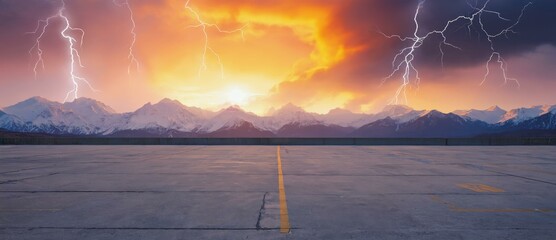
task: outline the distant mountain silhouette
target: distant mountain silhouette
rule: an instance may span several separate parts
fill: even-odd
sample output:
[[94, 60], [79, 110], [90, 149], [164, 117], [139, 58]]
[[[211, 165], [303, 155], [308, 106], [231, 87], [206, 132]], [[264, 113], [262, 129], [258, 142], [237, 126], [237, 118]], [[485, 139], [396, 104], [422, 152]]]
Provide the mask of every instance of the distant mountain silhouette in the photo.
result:
[[184, 105], [177, 100], [164, 99], [154, 104], [148, 103], [135, 111], [126, 113], [118, 113], [108, 106], [94, 99], [80, 98], [72, 102], [60, 103], [37, 97], [33, 97], [0, 110], [0, 131], [4, 135], [18, 133], [37, 134], [34, 136], [97, 136], [120, 137], [463, 137], [486, 136], [540, 136], [551, 135], [556, 129], [556, 105], [545, 105], [514, 109], [507, 111], [495, 106], [482, 110], [459, 110], [452, 113], [443, 113], [436, 110], [415, 110], [407, 106], [397, 105], [386, 106], [382, 111], [374, 114], [354, 113], [344, 109], [334, 109], [325, 114], [310, 113], [290, 103], [270, 112], [269, 116], [261, 116], [245, 111], [237, 106], [231, 106], [215, 112]]

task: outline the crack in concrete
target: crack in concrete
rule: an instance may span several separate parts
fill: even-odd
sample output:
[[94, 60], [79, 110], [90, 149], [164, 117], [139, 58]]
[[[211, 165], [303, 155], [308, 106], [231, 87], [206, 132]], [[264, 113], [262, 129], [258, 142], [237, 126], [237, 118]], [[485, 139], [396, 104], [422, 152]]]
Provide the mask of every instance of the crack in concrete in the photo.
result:
[[317, 173], [289, 173], [287, 174], [283, 174], [283, 176], [312, 176], [335, 177], [344, 177], [342, 176], [351, 177], [491, 177], [489, 176], [498, 177], [506, 177], [509, 175], [500, 173], [498, 174], [333, 174], [321, 173], [323, 174]]
[[30, 194], [39, 193], [152, 193], [156, 194], [167, 193], [202, 193], [206, 194], [215, 193], [219, 194], [220, 193], [242, 193], [240, 194], [249, 193], [260, 193], [263, 191], [251, 190], [253, 191], [247, 190], [240, 190], [236, 191], [224, 190], [181, 190], [183, 191], [177, 190], [178, 191], [170, 190], [111, 190], [0, 190], [0, 193], [32, 193]]
[[52, 173], [45, 175], [36, 176], [24, 178], [18, 179], [9, 180], [0, 182], [0, 184], [6, 184], [18, 182], [26, 180], [38, 178], [51, 176], [59, 174], [59, 173], [55, 172], [57, 173]]
[[[251, 227], [42, 227], [0, 227], [0, 230], [8, 230], [12, 229], [13, 230], [19, 229], [32, 231], [33, 230], [47, 229], [60, 230], [200, 230], [215, 231], [213, 230], [231, 231], [235, 230], [236, 231], [248, 231], [255, 230], [257, 231], [262, 230], [267, 231], [274, 230], [278, 230], [281, 228], [263, 228], [259, 229]], [[298, 228], [291, 228], [294, 229], [300, 229]]]
[[16, 170], [8, 171], [4, 172], [0, 172], [0, 174], [15, 173], [16, 173], [29, 170], [41, 169], [45, 168], [49, 168], [52, 166], [47, 166], [49, 167], [39, 167], [27, 168]]
[[259, 210], [258, 218], [256, 224], [256, 229], [259, 230], [263, 230], [267, 228], [262, 228], [260, 224], [262, 217], [262, 216], [265, 211], [266, 198], [269, 193], [270, 192], [265, 192], [263, 196], [263, 198], [261, 206]]
[[507, 176], [519, 178], [528, 180], [538, 182], [544, 183], [552, 185], [556, 185], [556, 183], [542, 180], [537, 179], [529, 177], [517, 175], [499, 171], [497, 170], [492, 170], [491, 168], [484, 166], [472, 164], [464, 164], [466, 165], [476, 169], [482, 170], [488, 172], [505, 175]]
[[[198, 173], [190, 172], [183, 172], [181, 173], [177, 172], [171, 173], [173, 172], [131, 172], [127, 173], [123, 172], [103, 173], [88, 172], [84, 173], [72, 172], [64, 172], [60, 174], [69, 175], [196, 175], [205, 176], [207, 175], [206, 171], [205, 173], [196, 172]], [[225, 172], [213, 172], [212, 175], [221, 176], [237, 176], [237, 173]], [[242, 176], [263, 176], [276, 175], [271, 173], [265, 174], [249, 173], [245, 173], [247, 174], [242, 173]]]

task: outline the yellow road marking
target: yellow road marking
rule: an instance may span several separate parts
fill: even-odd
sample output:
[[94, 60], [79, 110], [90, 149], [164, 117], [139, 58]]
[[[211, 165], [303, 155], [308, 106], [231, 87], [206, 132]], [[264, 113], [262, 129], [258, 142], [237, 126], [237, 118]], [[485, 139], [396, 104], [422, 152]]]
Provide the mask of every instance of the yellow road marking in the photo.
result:
[[482, 184], [464, 183], [456, 185], [459, 186], [459, 187], [470, 190], [476, 192], [496, 192], [494, 193], [506, 192], [502, 189], [498, 188]]
[[544, 213], [549, 212], [553, 212], [553, 210], [551, 209], [529, 209], [515, 208], [517, 209], [509, 208], [494, 209], [486, 208], [464, 208], [460, 207], [455, 204], [435, 195], [434, 195], [430, 197], [433, 198], [431, 199], [442, 204], [448, 207], [449, 210], [455, 212], [467, 212], [490, 213], [519, 213], [540, 212]]
[[277, 151], [278, 173], [278, 185], [279, 191], [280, 213], [280, 232], [283, 233], [289, 233], [290, 231], [290, 226], [287, 207], [286, 197], [284, 185], [282, 166], [281, 159], [280, 150], [280, 146], [277, 146]]

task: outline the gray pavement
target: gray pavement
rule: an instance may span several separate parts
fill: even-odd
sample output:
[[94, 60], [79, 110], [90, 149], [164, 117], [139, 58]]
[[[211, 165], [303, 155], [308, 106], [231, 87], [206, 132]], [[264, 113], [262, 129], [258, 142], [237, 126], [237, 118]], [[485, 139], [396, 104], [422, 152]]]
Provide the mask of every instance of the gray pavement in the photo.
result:
[[280, 150], [285, 199], [279, 196], [277, 146], [0, 146], [0, 239], [283, 239], [556, 239], [556, 146], [497, 146], [282, 146]]

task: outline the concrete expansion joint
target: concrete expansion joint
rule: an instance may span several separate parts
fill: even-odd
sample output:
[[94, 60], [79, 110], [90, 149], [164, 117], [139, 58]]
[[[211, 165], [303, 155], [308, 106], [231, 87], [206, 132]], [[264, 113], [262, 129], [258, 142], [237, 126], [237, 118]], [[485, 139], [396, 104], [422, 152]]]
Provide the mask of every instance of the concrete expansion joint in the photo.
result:
[[38, 169], [45, 168], [47, 167], [35, 167], [33, 168], [26, 168], [17, 170], [2, 172], [0, 172], [0, 174], [15, 173], [23, 172], [24, 171], [33, 170]]
[[17, 179], [8, 180], [0, 182], [0, 184], [7, 184], [14, 183], [30, 179], [33, 179], [42, 177], [46, 177], [56, 175], [60, 173], [56, 172], [54, 173], [52, 173], [44, 175], [29, 177], [25, 178]]
[[464, 164], [472, 168], [473, 168], [481, 170], [492, 173], [504, 175], [506, 176], [519, 178], [528, 180], [538, 182], [544, 183], [552, 185], [556, 185], [556, 183], [554, 182], [547, 181], [529, 177], [512, 174], [495, 170], [492, 170], [492, 168], [477, 165], [473, 164]]

